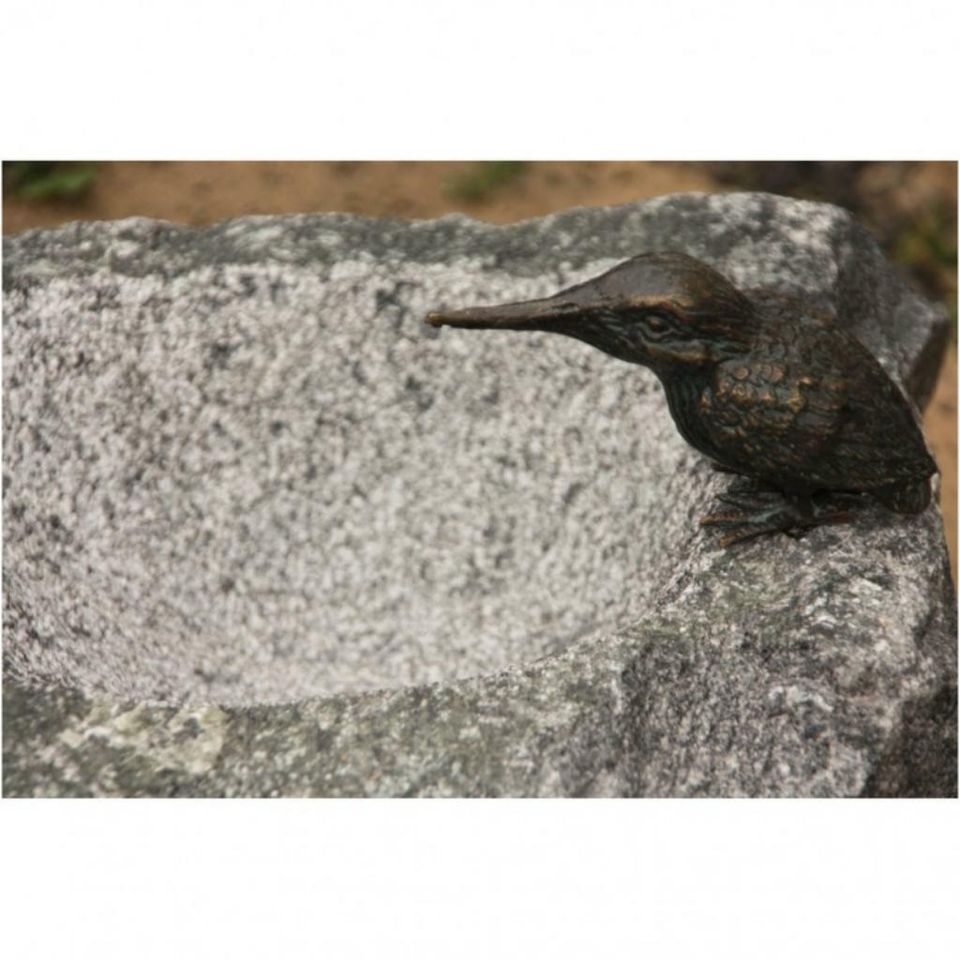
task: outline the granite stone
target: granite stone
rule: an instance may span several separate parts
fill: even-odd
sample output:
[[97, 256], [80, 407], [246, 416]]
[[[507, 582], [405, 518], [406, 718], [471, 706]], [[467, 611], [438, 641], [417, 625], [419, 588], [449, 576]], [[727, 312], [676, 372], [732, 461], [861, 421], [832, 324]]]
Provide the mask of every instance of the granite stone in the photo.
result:
[[646, 250], [681, 250], [714, 265], [740, 286], [804, 293], [857, 334], [919, 405], [930, 395], [948, 330], [945, 313], [910, 290], [865, 231], [837, 207], [760, 194], [683, 194], [616, 208], [575, 210], [502, 228], [455, 216], [425, 223], [331, 215], [242, 218], [199, 230], [143, 219], [75, 225], [8, 238], [4, 248], [4, 788], [6, 795], [755, 796], [956, 795], [956, 612], [939, 511], [900, 517], [866, 502], [850, 526], [816, 528], [800, 540], [771, 536], [724, 551], [696, 522], [730, 483], [678, 437], [655, 376], [568, 339], [434, 330], [421, 322], [426, 310], [547, 295]]

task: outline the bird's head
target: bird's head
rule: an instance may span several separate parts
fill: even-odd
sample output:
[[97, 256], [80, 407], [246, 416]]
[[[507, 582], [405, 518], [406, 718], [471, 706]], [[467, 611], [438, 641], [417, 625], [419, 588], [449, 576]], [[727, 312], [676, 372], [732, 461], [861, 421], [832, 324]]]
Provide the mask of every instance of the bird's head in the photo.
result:
[[678, 253], [650, 253], [636, 256], [600, 276], [546, 298], [509, 304], [430, 313], [425, 320], [432, 325], [466, 328], [556, 332], [579, 339], [625, 361], [642, 364], [664, 374], [685, 367], [705, 366], [749, 348], [758, 322], [749, 300], [718, 272], [694, 258]]

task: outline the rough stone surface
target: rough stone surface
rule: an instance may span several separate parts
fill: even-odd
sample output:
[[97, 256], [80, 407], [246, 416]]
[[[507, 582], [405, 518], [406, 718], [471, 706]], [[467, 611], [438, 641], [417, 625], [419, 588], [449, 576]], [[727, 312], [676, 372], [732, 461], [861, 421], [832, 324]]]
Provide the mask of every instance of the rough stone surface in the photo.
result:
[[421, 224], [335, 215], [241, 219], [200, 231], [139, 219], [22, 234], [4, 244], [4, 790], [9, 795], [956, 795], [956, 659], [954, 599], [938, 510], [909, 519], [866, 504], [852, 526], [816, 529], [801, 540], [767, 538], [724, 552], [695, 523], [729, 483], [677, 437], [655, 377], [567, 339], [430, 330], [420, 320], [428, 308], [544, 295], [645, 250], [679, 249], [710, 262], [738, 284], [806, 293], [851, 328], [920, 402], [930, 392], [947, 327], [945, 316], [909, 290], [844, 210], [759, 194], [674, 196], [616, 209], [578, 210], [504, 228], [453, 217]]

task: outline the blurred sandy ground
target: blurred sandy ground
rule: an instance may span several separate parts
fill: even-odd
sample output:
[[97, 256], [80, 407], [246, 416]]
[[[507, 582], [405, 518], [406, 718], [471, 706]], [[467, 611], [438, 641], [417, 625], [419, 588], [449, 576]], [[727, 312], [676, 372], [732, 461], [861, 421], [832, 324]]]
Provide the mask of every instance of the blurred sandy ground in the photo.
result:
[[[621, 204], [672, 192], [755, 189], [826, 200], [851, 208], [924, 292], [949, 304], [956, 319], [956, 260], [936, 253], [945, 229], [956, 244], [957, 167], [955, 163], [865, 163], [855, 164], [579, 162], [531, 162], [523, 165], [419, 162], [341, 162], [302, 163], [266, 162], [125, 162], [98, 164], [92, 187], [78, 200], [27, 201], [10, 195], [4, 184], [3, 233], [10, 233], [82, 219], [112, 219], [138, 215], [197, 225], [243, 215], [334, 211], [428, 219], [458, 210], [490, 222], [505, 223], [576, 206]], [[957, 356], [954, 336], [934, 395], [924, 414], [924, 429], [942, 474], [941, 499], [955, 583], [957, 574], [956, 487]]]

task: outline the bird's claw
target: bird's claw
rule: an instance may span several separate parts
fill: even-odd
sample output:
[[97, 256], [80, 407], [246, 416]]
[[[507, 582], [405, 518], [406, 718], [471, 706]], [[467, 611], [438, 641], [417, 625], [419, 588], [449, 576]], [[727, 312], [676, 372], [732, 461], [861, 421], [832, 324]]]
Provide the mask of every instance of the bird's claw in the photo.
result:
[[709, 514], [701, 518], [699, 522], [701, 527], [714, 526], [728, 526], [743, 525], [750, 522], [749, 514], [739, 511], [728, 511]]
[[818, 510], [814, 507], [808, 512], [781, 498], [780, 504], [769, 504], [770, 496], [754, 497], [747, 493], [726, 493], [717, 498], [722, 502], [739, 508], [709, 514], [700, 519], [700, 527], [716, 526], [727, 530], [718, 542], [724, 548], [769, 533], [781, 532], [794, 539], [801, 539], [811, 528], [821, 525], [847, 523], [853, 521], [855, 515], [845, 510]]

